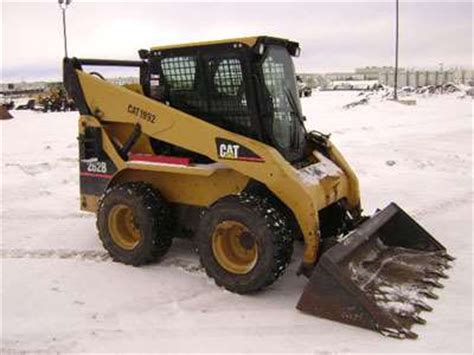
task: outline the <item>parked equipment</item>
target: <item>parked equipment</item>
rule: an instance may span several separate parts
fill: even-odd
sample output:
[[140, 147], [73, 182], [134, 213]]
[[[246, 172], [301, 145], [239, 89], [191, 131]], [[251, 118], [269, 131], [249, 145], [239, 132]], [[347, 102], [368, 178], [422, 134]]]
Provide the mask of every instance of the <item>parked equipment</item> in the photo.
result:
[[17, 105], [16, 110], [36, 110], [36, 100], [34, 99], [29, 99], [26, 104]]
[[75, 109], [73, 100], [69, 99], [63, 88], [52, 88], [47, 91], [38, 95], [37, 97], [38, 109], [43, 112], [55, 112], [74, 111]]
[[[271, 37], [243, 38], [154, 48], [139, 51], [141, 61], [129, 61], [64, 58], [64, 85], [80, 111], [79, 129], [81, 209], [96, 213], [100, 239], [114, 260], [133, 265], [142, 265], [162, 257], [170, 247], [173, 236], [189, 233], [195, 237], [201, 261], [207, 273], [218, 285], [237, 293], [252, 293], [269, 286], [281, 276], [290, 262], [295, 238], [304, 239], [304, 253], [299, 272], [311, 278], [297, 306], [304, 312], [375, 330], [399, 338], [415, 338], [411, 324], [424, 322], [418, 315], [421, 310], [430, 310], [425, 298], [435, 298], [433, 291], [451, 259], [445, 248], [394, 203], [370, 218], [362, 216], [357, 176], [327, 135], [305, 129], [292, 59], [300, 51], [298, 43]], [[140, 69], [140, 84], [121, 87], [108, 82], [100, 74], [84, 72], [84, 66], [134, 66]]]

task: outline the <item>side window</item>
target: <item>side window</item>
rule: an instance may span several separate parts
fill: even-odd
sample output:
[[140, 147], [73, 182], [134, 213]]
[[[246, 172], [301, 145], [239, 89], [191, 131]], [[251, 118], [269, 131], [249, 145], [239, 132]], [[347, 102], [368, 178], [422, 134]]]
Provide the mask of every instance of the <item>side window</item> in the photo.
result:
[[[214, 85], [217, 91], [221, 94], [225, 94], [231, 96], [235, 96], [238, 94], [241, 87], [243, 83], [243, 78], [241, 64], [238, 59], [224, 59], [218, 63], [217, 69], [214, 75]], [[210, 63], [211, 67], [215, 65], [211, 59]]]
[[171, 106], [225, 129], [251, 137], [259, 137], [258, 132], [252, 132], [252, 122], [246, 88], [246, 80], [244, 68], [240, 55], [220, 57], [202, 54], [200, 55], [181, 55], [170, 57], [164, 57], [156, 61], [154, 69], [149, 77], [154, 80], [151, 86], [152, 97], [158, 100], [168, 102]]
[[290, 146], [294, 119], [290, 103], [289, 104], [288, 96], [285, 92], [286, 83], [285, 82], [285, 68], [283, 63], [279, 62], [278, 52], [269, 52], [262, 65], [263, 76], [266, 87], [272, 100], [273, 111], [272, 132], [275, 138], [281, 147], [286, 149]]
[[174, 107], [200, 118], [207, 107], [206, 93], [202, 91], [202, 76], [199, 71], [198, 58], [195, 56], [176, 56], [161, 59], [161, 71], [163, 75], [164, 86], [163, 87], [165, 100], [169, 102]]
[[162, 71], [166, 81], [168, 85], [171, 90], [193, 90], [196, 74], [196, 58], [189, 56], [181, 56], [177, 57], [164, 58], [161, 62]]
[[209, 92], [210, 104], [210, 109], [209, 116], [216, 125], [231, 131], [249, 136], [254, 136], [253, 132], [249, 131], [252, 125], [247, 101], [243, 70], [241, 60], [237, 58], [211, 58], [208, 62], [210, 78], [210, 88]]
[[285, 77], [284, 68], [283, 64], [276, 62], [273, 57], [269, 56], [264, 60], [262, 67], [265, 84], [268, 90], [273, 98], [278, 98], [283, 96], [284, 81]]

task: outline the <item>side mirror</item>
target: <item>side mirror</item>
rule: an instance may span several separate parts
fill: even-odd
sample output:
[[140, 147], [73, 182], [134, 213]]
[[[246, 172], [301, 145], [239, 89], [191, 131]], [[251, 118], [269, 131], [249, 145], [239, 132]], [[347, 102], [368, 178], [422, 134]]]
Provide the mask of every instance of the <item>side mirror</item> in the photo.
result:
[[301, 50], [298, 43], [296, 42], [289, 42], [287, 46], [288, 52], [289, 52], [291, 56], [298, 57], [300, 56]]

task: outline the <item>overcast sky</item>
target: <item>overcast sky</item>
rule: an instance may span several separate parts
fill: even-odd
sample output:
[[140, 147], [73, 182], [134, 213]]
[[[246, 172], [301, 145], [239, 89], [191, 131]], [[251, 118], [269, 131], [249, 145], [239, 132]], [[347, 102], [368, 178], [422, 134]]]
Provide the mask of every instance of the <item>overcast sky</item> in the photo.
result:
[[[360, 66], [393, 64], [394, 44], [394, 1], [358, 2], [268, 3], [197, 3], [90, 2], [75, 0], [68, 10], [68, 34], [70, 55], [81, 57], [136, 59], [137, 50], [155, 45], [263, 34], [288, 38], [300, 42], [303, 54], [295, 61], [298, 72], [320, 72], [350, 70]], [[472, 28], [473, 10], [471, 2], [439, 1], [420, 2], [402, 1], [400, 5], [400, 65], [408, 67], [433, 68], [444, 62], [444, 67], [457, 66], [472, 67]], [[60, 11], [56, 0], [45, 2], [2, 2], [2, 81], [60, 78], [60, 63], [63, 56], [63, 44]]]

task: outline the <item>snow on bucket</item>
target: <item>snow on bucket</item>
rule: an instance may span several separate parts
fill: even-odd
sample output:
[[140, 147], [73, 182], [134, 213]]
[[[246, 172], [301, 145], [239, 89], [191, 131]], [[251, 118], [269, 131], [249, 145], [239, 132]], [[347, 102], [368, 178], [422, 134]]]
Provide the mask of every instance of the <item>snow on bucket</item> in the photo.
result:
[[431, 307], [426, 303], [428, 298], [438, 298], [432, 291], [437, 287], [442, 287], [438, 280], [447, 277], [443, 271], [449, 267], [449, 262], [454, 259], [446, 253], [446, 249], [400, 208], [393, 202], [347, 235], [347, 237], [322, 255], [297, 305], [298, 309], [309, 314], [361, 327], [378, 331], [385, 335], [400, 338], [416, 338], [417, 334], [411, 331], [412, 324], [422, 324], [426, 322], [418, 315], [422, 311], [432, 311]]

